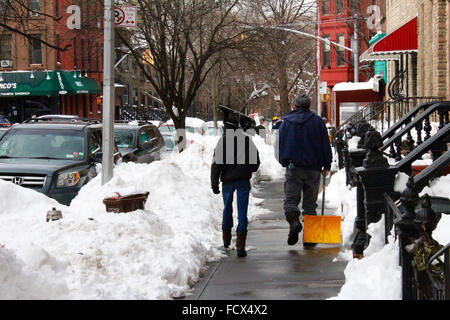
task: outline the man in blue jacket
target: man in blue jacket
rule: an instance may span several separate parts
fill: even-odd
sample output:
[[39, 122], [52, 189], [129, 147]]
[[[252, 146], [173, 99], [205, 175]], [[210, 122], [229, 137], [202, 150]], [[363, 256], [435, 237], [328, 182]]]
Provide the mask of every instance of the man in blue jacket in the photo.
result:
[[300, 94], [295, 97], [294, 110], [285, 116], [279, 130], [278, 143], [278, 160], [286, 170], [286, 178], [284, 186], [285, 199], [284, 200], [284, 212], [290, 227], [288, 238], [288, 245], [294, 245], [298, 242], [299, 234], [303, 228], [299, 219], [301, 213], [298, 207], [300, 203], [303, 191], [302, 215], [316, 215], [317, 204], [316, 203], [319, 190], [321, 173], [327, 175], [331, 168], [332, 158], [332, 153], [326, 125], [320, 117], [309, 110], [311, 103], [310, 98], [305, 94]]

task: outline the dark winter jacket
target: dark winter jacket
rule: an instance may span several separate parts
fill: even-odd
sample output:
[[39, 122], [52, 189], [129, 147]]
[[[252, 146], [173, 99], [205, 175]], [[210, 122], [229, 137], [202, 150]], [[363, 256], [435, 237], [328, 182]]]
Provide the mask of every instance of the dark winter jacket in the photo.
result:
[[279, 146], [279, 161], [283, 167], [289, 166], [291, 160], [295, 167], [312, 170], [320, 170], [324, 169], [331, 170], [332, 154], [330, 143], [326, 126], [323, 120], [309, 110], [304, 108], [300, 108], [289, 113], [283, 118], [283, 122], [279, 130], [278, 142]]
[[245, 179], [251, 179], [252, 173], [258, 170], [260, 163], [259, 153], [255, 145], [249, 136], [245, 135], [242, 130], [236, 130], [234, 134], [230, 134], [230, 130], [225, 130], [224, 134], [219, 141], [215, 149], [213, 161], [211, 168], [211, 186], [213, 189], [219, 187], [219, 180], [226, 184]]
[[272, 129], [277, 130], [279, 129], [282, 124], [282, 122], [284, 121], [280, 120], [276, 122], [275, 125], [273, 125]]

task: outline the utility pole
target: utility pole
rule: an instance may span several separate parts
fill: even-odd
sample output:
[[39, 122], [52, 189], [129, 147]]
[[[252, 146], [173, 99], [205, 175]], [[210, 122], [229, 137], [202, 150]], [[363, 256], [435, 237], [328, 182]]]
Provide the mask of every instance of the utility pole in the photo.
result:
[[104, 65], [103, 88], [103, 122], [102, 149], [103, 153], [102, 162], [102, 186], [113, 178], [114, 152], [114, 104], [115, 92], [114, 83], [115, 76], [114, 67], [114, 63], [115, 25], [114, 0], [105, 0], [104, 23]]
[[[354, 43], [353, 47], [354, 61], [354, 83], [358, 83], [359, 81], [359, 45], [358, 40], [359, 42], [358, 35], [358, 16], [356, 13], [354, 16]], [[356, 113], [359, 112], [359, 106], [356, 102], [355, 105], [355, 110], [354, 110]]]
[[359, 47], [358, 28], [358, 16], [356, 13], [354, 16], [354, 45], [353, 49], [354, 59], [354, 82], [357, 83], [359, 82]]

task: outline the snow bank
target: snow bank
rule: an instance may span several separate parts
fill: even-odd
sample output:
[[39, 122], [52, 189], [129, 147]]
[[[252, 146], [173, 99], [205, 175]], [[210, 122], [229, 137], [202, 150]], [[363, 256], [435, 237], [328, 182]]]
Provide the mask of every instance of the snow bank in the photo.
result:
[[[125, 163], [115, 167], [114, 178], [102, 187], [100, 175], [83, 188], [68, 208], [41, 194], [0, 180], [0, 200], [2, 204], [0, 215], [0, 299], [169, 299], [189, 294], [190, 287], [197, 281], [207, 262], [218, 259], [224, 255], [218, 248], [221, 244], [221, 227], [222, 197], [213, 194], [210, 185], [210, 168], [212, 152], [219, 137], [195, 137], [196, 141], [181, 154], [173, 153], [163, 160], [149, 165], [143, 164]], [[150, 191], [145, 209], [125, 214], [106, 213], [102, 200], [116, 192], [123, 195]], [[266, 211], [258, 206], [260, 199], [250, 198], [249, 220]], [[273, 148], [262, 151], [263, 163], [260, 170], [271, 171], [266, 166], [272, 166]], [[46, 214], [53, 206], [62, 211], [63, 219], [46, 223]]]
[[[396, 300], [401, 299], [401, 269], [398, 264], [399, 247], [393, 237], [389, 237], [389, 242], [386, 246], [384, 239], [385, 234], [384, 223], [384, 217], [377, 223], [368, 225], [368, 233], [372, 236], [369, 246], [364, 252], [364, 258], [360, 260], [354, 259], [350, 247], [353, 240], [353, 233], [354, 221], [357, 212], [356, 201], [356, 188], [348, 188], [345, 183], [345, 170], [341, 170], [332, 176], [330, 183], [327, 189], [327, 207], [335, 209], [337, 215], [342, 214], [343, 250], [335, 260], [349, 260], [345, 273], [346, 281], [339, 294], [330, 300]], [[420, 197], [427, 193], [432, 196], [437, 196], [450, 198], [450, 175], [436, 179], [421, 192]], [[443, 245], [450, 243], [450, 216], [443, 215], [436, 229], [433, 233], [433, 238]], [[395, 190], [401, 192], [405, 189], [409, 176], [400, 172], [396, 177]]]
[[328, 300], [401, 300], [401, 269], [398, 263], [398, 256], [399, 252], [397, 244], [393, 243], [393, 239], [390, 239], [390, 243], [377, 252], [361, 260], [354, 259], [349, 262], [345, 270], [345, 275], [346, 281], [337, 297], [332, 298]]

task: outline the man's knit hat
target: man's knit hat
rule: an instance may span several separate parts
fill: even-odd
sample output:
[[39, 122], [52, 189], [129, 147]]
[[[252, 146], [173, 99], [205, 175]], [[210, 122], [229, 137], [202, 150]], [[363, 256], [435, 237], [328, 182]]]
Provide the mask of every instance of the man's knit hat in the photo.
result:
[[295, 104], [297, 107], [301, 107], [307, 109], [309, 109], [311, 104], [311, 100], [308, 95], [304, 94], [297, 94], [295, 98]]

